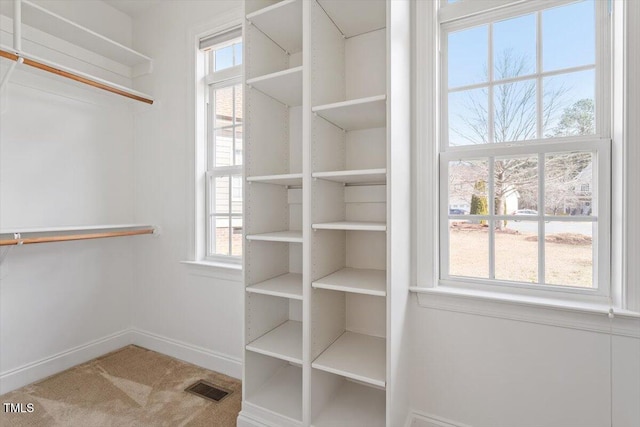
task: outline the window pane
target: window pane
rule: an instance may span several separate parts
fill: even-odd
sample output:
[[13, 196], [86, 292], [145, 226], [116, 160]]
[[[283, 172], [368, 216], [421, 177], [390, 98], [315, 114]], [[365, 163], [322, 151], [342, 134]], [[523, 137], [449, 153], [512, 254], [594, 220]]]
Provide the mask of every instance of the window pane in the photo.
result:
[[215, 167], [226, 166], [233, 166], [233, 127], [225, 128], [214, 131], [215, 160]]
[[588, 222], [550, 222], [545, 224], [545, 283], [566, 286], [593, 287], [593, 249], [592, 238], [596, 223]]
[[573, 152], [547, 155], [545, 161], [545, 215], [592, 215], [594, 183], [593, 176], [593, 163], [594, 157], [591, 152]]
[[495, 235], [495, 279], [501, 280], [514, 281], [532, 283], [537, 283], [538, 279], [538, 245], [537, 241], [538, 221], [521, 221], [509, 221], [505, 228], [496, 230]]
[[242, 85], [235, 85], [234, 88], [234, 109], [235, 119], [234, 124], [242, 124], [243, 109], [242, 111], [243, 103], [243, 98]]
[[212, 213], [219, 214], [229, 214], [229, 177], [214, 177], [214, 196], [213, 200]]
[[215, 51], [215, 60], [214, 71], [219, 71], [233, 66], [233, 46], [229, 46]]
[[213, 254], [218, 255], [229, 255], [229, 246], [230, 226], [230, 222], [229, 217], [212, 217], [211, 220], [212, 227], [211, 228], [214, 234], [213, 239], [215, 243], [213, 250]]
[[536, 138], [537, 122], [536, 97], [536, 80], [527, 80], [508, 84], [496, 85], [494, 89], [494, 106], [495, 110], [494, 139], [495, 142], [503, 142], [527, 140]]
[[595, 63], [595, 4], [594, 0], [590, 0], [542, 11], [542, 30], [543, 70], [547, 71]]
[[535, 14], [532, 14], [494, 23], [493, 30], [494, 80], [496, 80], [530, 74], [536, 72], [536, 19]]
[[234, 51], [234, 65], [240, 65], [243, 63], [242, 52], [242, 43], [238, 43], [238, 44], [233, 45]]
[[488, 26], [483, 26], [461, 31], [449, 33], [448, 38], [448, 87], [450, 88], [488, 81], [487, 71], [488, 49]]
[[242, 238], [243, 228], [243, 219], [240, 217], [233, 217], [232, 220], [232, 256], [242, 256], [243, 242]]
[[468, 161], [463, 161], [449, 162], [449, 214], [454, 215], [464, 214], [481, 215], [485, 215], [489, 214], [487, 201], [488, 193], [488, 172], [487, 161], [479, 160], [472, 160]]
[[488, 229], [487, 225], [479, 223], [482, 221], [466, 222], [450, 221], [449, 240], [449, 275], [482, 278], [488, 278], [489, 269], [488, 242]]
[[215, 128], [232, 125], [233, 115], [233, 87], [229, 86], [224, 88], [216, 89], [214, 94], [215, 100], [215, 109], [214, 113], [215, 117]]
[[232, 187], [231, 191], [232, 191], [231, 197], [232, 203], [232, 213], [237, 214], [242, 214], [242, 177], [238, 175], [232, 177]]
[[243, 137], [242, 126], [237, 126], [234, 131], [234, 147], [235, 161], [235, 165], [243, 165]]
[[450, 93], [448, 99], [449, 141], [449, 146], [459, 146], [488, 143], [488, 93], [486, 88]]
[[[531, 214], [537, 210], [538, 190], [538, 165], [537, 156], [532, 157], [508, 157], [496, 158], [494, 162], [494, 181], [495, 215], [508, 215]], [[505, 226], [502, 221], [499, 220], [496, 228], [501, 229]]]
[[544, 133], [545, 137], [558, 136], [566, 136], [591, 135], [595, 134], [595, 70], [590, 70], [573, 73], [563, 74], [545, 78], [543, 82], [544, 94]]

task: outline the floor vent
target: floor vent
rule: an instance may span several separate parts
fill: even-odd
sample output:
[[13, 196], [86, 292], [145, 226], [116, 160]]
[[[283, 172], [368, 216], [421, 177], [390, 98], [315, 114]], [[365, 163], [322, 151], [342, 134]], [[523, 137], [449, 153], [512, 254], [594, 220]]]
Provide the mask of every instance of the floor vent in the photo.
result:
[[218, 402], [222, 400], [226, 397], [231, 393], [203, 380], [200, 380], [195, 383], [187, 388], [185, 391], [199, 396], [212, 401]]

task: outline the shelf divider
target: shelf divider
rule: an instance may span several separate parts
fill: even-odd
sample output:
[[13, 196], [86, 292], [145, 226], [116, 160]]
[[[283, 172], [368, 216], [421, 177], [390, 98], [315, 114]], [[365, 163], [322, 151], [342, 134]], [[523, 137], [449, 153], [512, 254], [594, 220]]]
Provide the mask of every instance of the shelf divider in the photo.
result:
[[247, 287], [246, 291], [250, 293], [255, 293], [267, 295], [298, 300], [303, 300], [302, 287], [302, 275], [297, 273], [287, 273], [273, 278]]
[[372, 385], [385, 388], [386, 382], [386, 340], [382, 338], [346, 331], [319, 356], [315, 360], [312, 364], [313, 368], [336, 374]]
[[288, 186], [302, 186], [302, 173], [296, 173], [292, 174], [287, 174], [271, 175], [247, 177], [247, 182], [254, 182], [270, 184]]
[[302, 231], [297, 231], [291, 230], [289, 231], [279, 231], [248, 235], [246, 236], [247, 240], [262, 241], [282, 242], [297, 243], [302, 243]]
[[376, 296], [386, 296], [386, 271], [382, 270], [364, 269], [359, 269], [346, 267], [322, 278], [317, 280], [312, 283], [312, 288], [324, 289], [354, 293]]
[[247, 80], [246, 84], [253, 88], [258, 90], [290, 107], [298, 106], [302, 104], [302, 66], [297, 67], [281, 71]]
[[317, 172], [313, 173], [311, 177], [346, 184], [373, 184], [386, 183], [386, 168], [379, 168], [377, 169], [352, 170]]
[[258, 353], [290, 362], [300, 364], [302, 363], [302, 323], [298, 321], [289, 320], [257, 339], [247, 345], [245, 349]]
[[382, 222], [356, 221], [339, 221], [337, 222], [321, 223], [313, 224], [312, 227], [315, 230], [336, 230], [359, 231], [386, 231], [386, 223]]
[[312, 111], [340, 128], [347, 131], [382, 127], [386, 126], [386, 94], [369, 97], [313, 107]]

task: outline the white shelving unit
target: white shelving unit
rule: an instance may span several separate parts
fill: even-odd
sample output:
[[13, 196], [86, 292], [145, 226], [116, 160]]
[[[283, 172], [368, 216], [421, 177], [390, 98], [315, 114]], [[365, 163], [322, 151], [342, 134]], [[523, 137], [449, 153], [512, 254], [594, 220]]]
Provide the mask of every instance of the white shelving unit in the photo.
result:
[[402, 333], [410, 278], [406, 261], [410, 256], [410, 202], [406, 190], [410, 185], [410, 103], [409, 0], [245, 0], [245, 156], [245, 238], [245, 319], [244, 400], [238, 426], [396, 426], [405, 423], [407, 401], [395, 393], [409, 377], [407, 357], [393, 336]]

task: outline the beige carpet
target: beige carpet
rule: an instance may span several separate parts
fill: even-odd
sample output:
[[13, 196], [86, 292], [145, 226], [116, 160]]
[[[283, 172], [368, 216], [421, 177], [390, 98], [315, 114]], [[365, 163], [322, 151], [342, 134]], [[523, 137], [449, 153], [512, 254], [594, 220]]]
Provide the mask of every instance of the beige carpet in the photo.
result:
[[[129, 346], [15, 391], [0, 396], [1, 402], [24, 403], [34, 403], [33, 413], [4, 413], [4, 405], [0, 410], [0, 426], [5, 427], [37, 426], [86, 427], [199, 426], [235, 426], [241, 403], [241, 382], [233, 378], [204, 369], [152, 351], [134, 346]], [[201, 379], [233, 392], [219, 402], [213, 402], [183, 391], [189, 386]]]

